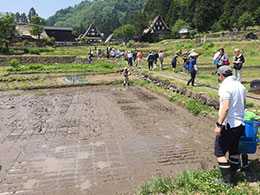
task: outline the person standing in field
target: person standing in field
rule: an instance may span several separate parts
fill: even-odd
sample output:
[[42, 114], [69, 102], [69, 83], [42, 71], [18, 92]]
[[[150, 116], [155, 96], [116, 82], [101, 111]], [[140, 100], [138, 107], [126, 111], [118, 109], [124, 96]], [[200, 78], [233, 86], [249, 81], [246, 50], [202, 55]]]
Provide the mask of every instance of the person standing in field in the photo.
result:
[[150, 51], [148, 57], [147, 55], [148, 68], [151, 72], [153, 68], [154, 59], [154, 55], [152, 51]]
[[154, 62], [155, 68], [157, 65], [157, 61], [159, 57], [157, 50], [154, 55]]
[[164, 58], [164, 54], [161, 50], [159, 53], [159, 59], [160, 69], [163, 70], [163, 64]]
[[179, 53], [176, 53], [173, 58], [172, 61], [172, 69], [175, 74], [176, 66], [178, 61]]
[[130, 72], [129, 72], [127, 67], [125, 67], [123, 71], [123, 73], [124, 81], [123, 86], [128, 85], [129, 86], [130, 85], [129, 80], [129, 78]]
[[127, 53], [128, 65], [131, 66], [133, 65], [133, 59], [132, 54], [129, 50]]
[[197, 74], [197, 65], [196, 61], [199, 55], [198, 53], [194, 52], [190, 54], [189, 67], [189, 71], [191, 75], [191, 79], [190, 79], [187, 84], [188, 86], [191, 82], [193, 87], [194, 86], [196, 74]]
[[242, 66], [245, 61], [244, 57], [240, 52], [240, 50], [236, 48], [235, 51], [234, 49], [235, 54], [233, 62], [234, 66], [233, 67], [235, 72], [235, 76], [237, 80], [238, 81], [240, 82], [241, 81], [242, 67]]
[[[232, 69], [228, 66], [222, 66], [217, 70], [218, 79], [221, 83], [219, 90], [219, 97], [220, 102], [219, 115], [214, 132], [216, 136], [215, 143], [214, 151], [222, 175], [222, 179], [216, 179], [216, 184], [223, 184], [229, 186], [233, 186], [234, 182], [234, 178], [236, 173], [238, 169], [239, 161], [239, 155], [238, 150], [240, 137], [245, 129], [244, 124], [244, 113], [246, 102], [246, 91], [245, 87], [232, 76]], [[229, 157], [227, 159], [226, 155], [227, 151], [229, 153]]]
[[137, 55], [137, 67], [140, 68], [141, 68], [142, 55], [142, 51], [139, 51]]
[[[185, 54], [183, 58], [183, 73], [188, 73], [187, 63], [188, 64], [189, 64], [189, 59], [187, 55]], [[190, 66], [188, 66], [188, 67], [189, 67]]]

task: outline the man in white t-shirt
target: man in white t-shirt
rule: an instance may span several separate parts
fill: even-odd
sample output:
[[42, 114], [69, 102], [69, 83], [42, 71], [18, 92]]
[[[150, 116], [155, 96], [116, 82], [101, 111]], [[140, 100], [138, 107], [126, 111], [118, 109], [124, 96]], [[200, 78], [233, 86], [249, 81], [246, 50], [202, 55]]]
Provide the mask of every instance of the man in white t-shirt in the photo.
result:
[[[219, 184], [222, 184], [232, 186], [234, 182], [234, 177], [237, 170], [238, 169], [239, 159], [238, 149], [240, 136], [244, 130], [244, 113], [245, 105], [246, 91], [245, 87], [232, 76], [232, 69], [228, 66], [222, 66], [218, 69], [217, 73], [219, 81], [222, 82], [219, 89], [220, 103], [219, 116], [214, 133], [216, 136], [214, 152], [217, 158], [218, 164], [222, 174], [222, 179], [218, 179], [215, 181]], [[227, 160], [226, 156], [226, 152], [229, 152], [229, 156]]]

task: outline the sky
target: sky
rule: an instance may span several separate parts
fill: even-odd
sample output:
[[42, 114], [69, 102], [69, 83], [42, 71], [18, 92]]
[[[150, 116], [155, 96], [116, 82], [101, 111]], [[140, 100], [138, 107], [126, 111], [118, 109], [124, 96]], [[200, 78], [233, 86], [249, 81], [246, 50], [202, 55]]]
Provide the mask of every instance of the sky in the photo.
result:
[[79, 4], [79, 3], [84, 0], [0, 0], [0, 12], [10, 12], [14, 13], [18, 12], [22, 13], [24, 12], [27, 16], [31, 7], [35, 7], [34, 8], [39, 16], [46, 19], [51, 16], [55, 14], [60, 9]]

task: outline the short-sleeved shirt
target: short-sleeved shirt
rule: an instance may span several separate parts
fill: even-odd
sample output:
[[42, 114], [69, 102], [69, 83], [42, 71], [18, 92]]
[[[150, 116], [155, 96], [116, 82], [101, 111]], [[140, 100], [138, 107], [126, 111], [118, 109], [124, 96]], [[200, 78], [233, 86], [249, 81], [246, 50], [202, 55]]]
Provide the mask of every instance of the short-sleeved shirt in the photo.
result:
[[245, 106], [246, 90], [244, 86], [239, 82], [238, 82], [234, 76], [228, 76], [222, 83], [219, 89], [220, 103], [219, 116], [223, 106], [223, 100], [230, 100], [229, 109], [227, 116], [224, 122], [224, 126], [225, 125], [229, 124], [231, 128], [237, 127], [241, 125], [242, 123], [244, 126], [244, 110]]

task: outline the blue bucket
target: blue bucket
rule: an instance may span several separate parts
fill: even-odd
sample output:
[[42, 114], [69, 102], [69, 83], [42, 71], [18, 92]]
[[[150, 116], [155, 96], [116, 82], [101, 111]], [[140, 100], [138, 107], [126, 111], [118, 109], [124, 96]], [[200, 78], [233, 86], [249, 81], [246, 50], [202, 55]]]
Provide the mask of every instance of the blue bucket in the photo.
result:
[[258, 130], [259, 122], [255, 121], [245, 121], [245, 134], [241, 136], [244, 136], [246, 138], [250, 138], [255, 139], [257, 135]]
[[255, 140], [251, 141], [253, 140], [245, 138], [240, 138], [240, 140], [238, 152], [242, 154], [251, 154], [255, 153], [257, 149], [257, 145], [259, 142], [259, 138], [257, 137], [256, 136]]

